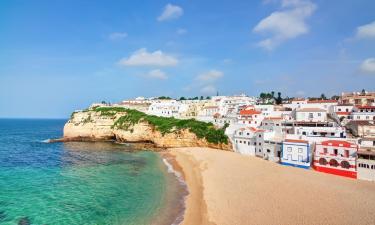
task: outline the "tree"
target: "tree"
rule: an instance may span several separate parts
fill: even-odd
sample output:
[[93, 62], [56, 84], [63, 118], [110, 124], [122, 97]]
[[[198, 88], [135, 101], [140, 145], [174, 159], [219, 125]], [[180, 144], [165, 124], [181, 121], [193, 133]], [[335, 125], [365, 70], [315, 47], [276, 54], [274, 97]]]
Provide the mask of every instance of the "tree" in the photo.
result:
[[327, 99], [324, 93], [322, 93], [320, 97], [322, 100], [326, 100]]
[[162, 100], [169, 99], [167, 100], [171, 99], [171, 97], [165, 96], [161, 96], [157, 98]]
[[198, 100], [199, 98], [198, 97], [194, 97], [194, 98], [191, 99], [193, 100]]
[[203, 100], [205, 98], [202, 96], [200, 96], [200, 100]]
[[331, 100], [339, 100], [340, 96], [334, 95], [331, 97]]
[[184, 97], [180, 97], [179, 101], [180, 100], [181, 101], [182, 100], [186, 100], [186, 98]]
[[362, 89], [361, 93], [364, 95], [365, 93], [366, 95], [366, 93], [365, 89]]
[[278, 96], [276, 100], [276, 104], [278, 104], [278, 105], [282, 103], [282, 101], [281, 92], [278, 92]]
[[106, 101], [101, 101], [101, 104], [106, 104]]
[[206, 99], [209, 100], [212, 98], [209, 96], [207, 96]]
[[271, 95], [273, 100], [275, 97], [274, 96], [275, 92], [273, 91], [271, 91]]

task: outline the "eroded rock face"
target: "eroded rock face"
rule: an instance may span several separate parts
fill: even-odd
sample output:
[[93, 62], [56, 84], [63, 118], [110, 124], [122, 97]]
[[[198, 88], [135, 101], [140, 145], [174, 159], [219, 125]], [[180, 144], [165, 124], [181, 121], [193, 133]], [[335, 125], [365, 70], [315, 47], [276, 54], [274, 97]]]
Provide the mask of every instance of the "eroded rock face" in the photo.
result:
[[104, 116], [100, 114], [100, 112], [89, 111], [75, 112], [71, 119], [64, 125], [64, 140], [109, 140], [113, 139], [122, 142], [151, 142], [157, 147], [163, 148], [190, 147], [208, 147], [232, 151], [232, 147], [231, 144], [216, 144], [207, 142], [205, 139], [200, 139], [193, 133], [187, 130], [179, 130], [169, 133], [163, 134], [157, 130], [151, 125], [146, 122], [141, 122], [137, 123], [125, 130], [114, 127], [115, 120], [127, 113], [117, 113], [112, 116]]

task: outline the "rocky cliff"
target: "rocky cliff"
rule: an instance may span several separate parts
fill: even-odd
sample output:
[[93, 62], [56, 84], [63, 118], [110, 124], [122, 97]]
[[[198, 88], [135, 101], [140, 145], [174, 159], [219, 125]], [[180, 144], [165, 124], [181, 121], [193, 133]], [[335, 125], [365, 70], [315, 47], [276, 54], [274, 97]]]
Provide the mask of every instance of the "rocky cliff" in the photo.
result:
[[[226, 136], [218, 141], [215, 139], [215, 135], [219, 137], [221, 133], [215, 128], [210, 127], [207, 123], [192, 121], [198, 124], [200, 130], [184, 127], [178, 128], [174, 127], [166, 131], [165, 127], [171, 126], [170, 123], [175, 122], [179, 125], [187, 122], [171, 118], [164, 118], [146, 115], [139, 112], [135, 112], [136, 120], [133, 115], [128, 115], [136, 111], [118, 110], [114, 109], [112, 112], [110, 109], [102, 110], [91, 109], [73, 113], [70, 120], [64, 125], [64, 136], [63, 141], [76, 141], [99, 140], [115, 140], [119, 142], [133, 142], [150, 143], [159, 148], [182, 147], [208, 147], [232, 151], [232, 146]], [[215, 133], [207, 138], [202, 135], [208, 133], [203, 129], [209, 129]], [[153, 121], [157, 121], [159, 123], [156, 125]], [[146, 119], [150, 117], [150, 122]], [[197, 134], [202, 136], [198, 138]], [[193, 129], [195, 133], [191, 131]]]

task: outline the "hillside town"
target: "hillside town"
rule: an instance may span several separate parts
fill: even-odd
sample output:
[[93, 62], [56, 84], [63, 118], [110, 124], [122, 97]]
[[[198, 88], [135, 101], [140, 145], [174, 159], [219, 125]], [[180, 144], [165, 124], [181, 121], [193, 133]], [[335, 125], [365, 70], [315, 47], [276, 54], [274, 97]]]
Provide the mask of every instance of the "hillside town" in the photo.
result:
[[375, 93], [363, 90], [359, 92], [343, 93], [338, 96], [333, 96], [329, 100], [324, 94], [319, 98], [281, 98], [281, 92], [276, 98], [274, 92], [268, 93], [261, 93], [259, 97], [252, 97], [244, 94], [232, 96], [218, 96], [188, 98], [182, 97], [178, 100], [167, 97], [146, 98], [142, 97], [123, 101], [115, 104], [109, 104], [104, 102], [95, 104], [91, 106], [118, 106], [141, 111], [150, 115], [183, 119], [194, 119], [211, 123], [217, 127], [224, 128], [227, 135], [231, 141], [235, 152], [246, 155], [257, 157], [284, 165], [307, 169], [313, 169], [317, 171], [357, 179], [375, 181]]

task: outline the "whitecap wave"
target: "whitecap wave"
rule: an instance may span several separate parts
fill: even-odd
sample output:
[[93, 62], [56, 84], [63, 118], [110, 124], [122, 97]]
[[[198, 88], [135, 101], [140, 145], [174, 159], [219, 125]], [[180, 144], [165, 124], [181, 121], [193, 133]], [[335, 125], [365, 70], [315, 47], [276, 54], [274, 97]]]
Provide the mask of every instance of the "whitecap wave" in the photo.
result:
[[46, 139], [39, 142], [43, 143], [50, 143], [51, 139]]

